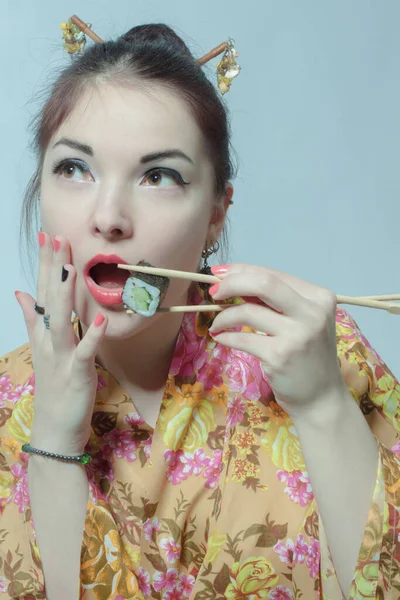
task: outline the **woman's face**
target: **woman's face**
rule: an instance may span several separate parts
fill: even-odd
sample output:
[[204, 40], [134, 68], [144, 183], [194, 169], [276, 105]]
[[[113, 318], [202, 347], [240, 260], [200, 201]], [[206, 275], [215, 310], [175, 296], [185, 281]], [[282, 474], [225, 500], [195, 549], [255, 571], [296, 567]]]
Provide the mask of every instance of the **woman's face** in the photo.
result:
[[[161, 87], [131, 88], [105, 85], [99, 90], [88, 90], [51, 140], [44, 158], [41, 191], [41, 219], [44, 232], [66, 238], [71, 248], [71, 262], [77, 270], [75, 311], [86, 326], [91, 323], [99, 309], [110, 317], [107, 335], [113, 337], [127, 337], [147, 326], [150, 320], [136, 315], [126, 315], [119, 293], [129, 272], [103, 266], [89, 272], [89, 266], [105, 255], [113, 262], [112, 255], [132, 265], [144, 260], [156, 266], [191, 271], [196, 271], [202, 250], [207, 242], [217, 238], [224, 218], [223, 206], [215, 211], [214, 175], [203, 136], [188, 108], [177, 96]], [[187, 280], [171, 280], [166, 301], [168, 305], [185, 303], [188, 287]], [[93, 278], [99, 285], [94, 287]]]

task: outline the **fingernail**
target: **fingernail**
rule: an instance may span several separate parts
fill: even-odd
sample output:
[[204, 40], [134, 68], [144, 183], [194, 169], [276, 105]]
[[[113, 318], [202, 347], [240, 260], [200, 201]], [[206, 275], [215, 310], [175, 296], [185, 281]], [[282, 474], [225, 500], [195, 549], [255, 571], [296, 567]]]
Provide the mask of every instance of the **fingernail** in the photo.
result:
[[19, 303], [19, 294], [22, 292], [18, 291], [15, 291], [14, 293], [17, 300]]
[[214, 295], [218, 292], [219, 286], [220, 284], [218, 283], [209, 288], [209, 293], [210, 295]]
[[55, 252], [56, 250], [56, 252], [60, 249], [60, 245], [61, 245], [59, 240], [57, 240], [54, 236], [53, 239], [53, 247]]
[[210, 331], [209, 329], [209, 333], [211, 337], [214, 337], [220, 334], [221, 333], [223, 332], [219, 331]]
[[215, 266], [212, 266], [211, 269], [212, 274], [216, 275], [220, 275], [224, 274], [228, 271], [229, 267], [229, 265], [219, 265]]
[[39, 246], [42, 248], [45, 243], [45, 234], [42, 232], [38, 232], [38, 238]]
[[95, 328], [96, 327], [100, 327], [103, 323], [105, 321], [105, 317], [101, 312], [99, 313], [98, 313], [94, 321]]
[[63, 265], [61, 278], [62, 282], [65, 282], [67, 280], [69, 273], [69, 272]]

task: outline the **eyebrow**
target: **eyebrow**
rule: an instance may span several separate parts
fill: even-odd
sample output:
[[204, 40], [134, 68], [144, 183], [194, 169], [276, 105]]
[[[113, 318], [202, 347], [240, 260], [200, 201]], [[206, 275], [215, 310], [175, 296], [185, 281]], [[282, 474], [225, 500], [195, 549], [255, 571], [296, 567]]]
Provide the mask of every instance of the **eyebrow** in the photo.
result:
[[76, 150], [78, 150], [90, 156], [94, 155], [93, 149], [88, 145], [87, 144], [83, 144], [74, 140], [67, 138], [62, 138], [54, 144], [53, 147], [54, 148], [59, 145], [65, 145]]
[[140, 161], [143, 165], [144, 164], [151, 162], [168, 158], [182, 158], [187, 161], [193, 164], [192, 159], [179, 149], [169, 149], [171, 150], [166, 150], [158, 152], [148, 154], [142, 157]]
[[[140, 160], [141, 164], [145, 164], [159, 160], [170, 158], [181, 158], [193, 164], [194, 164], [191, 158], [179, 149], [170, 149], [152, 153], [142, 156]], [[95, 156], [92, 147], [86, 144], [81, 143], [72, 139], [63, 137], [54, 144], [53, 147], [54, 148], [60, 145], [65, 145], [73, 149], [78, 150], [90, 156]]]

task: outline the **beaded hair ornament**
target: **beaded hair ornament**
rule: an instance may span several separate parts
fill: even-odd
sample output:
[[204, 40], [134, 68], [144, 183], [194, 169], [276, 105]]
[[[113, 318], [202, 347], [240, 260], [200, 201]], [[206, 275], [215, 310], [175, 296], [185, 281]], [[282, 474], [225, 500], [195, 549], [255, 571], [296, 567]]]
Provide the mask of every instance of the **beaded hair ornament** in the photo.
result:
[[[200, 58], [196, 60], [197, 64], [201, 66], [219, 55], [224, 54], [216, 66], [217, 84], [222, 95], [229, 91], [233, 80], [240, 72], [240, 67], [236, 60], [239, 55], [235, 48], [235, 41], [229, 37], [228, 40], [216, 47]], [[64, 48], [69, 55], [79, 54], [83, 52], [87, 41], [86, 36], [96, 43], [105, 43], [91, 28], [91, 24], [85, 23], [78, 17], [74, 14], [68, 22], [63, 22], [60, 26], [63, 32]]]

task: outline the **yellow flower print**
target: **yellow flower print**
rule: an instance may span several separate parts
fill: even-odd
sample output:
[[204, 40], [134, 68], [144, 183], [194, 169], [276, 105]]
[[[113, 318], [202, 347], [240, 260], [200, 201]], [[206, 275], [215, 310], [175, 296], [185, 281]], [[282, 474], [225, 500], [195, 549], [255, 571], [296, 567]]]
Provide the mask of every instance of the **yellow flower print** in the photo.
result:
[[234, 461], [234, 465], [232, 475], [232, 480], [235, 481], [239, 482], [244, 481], [247, 476], [246, 460], [238, 459]]
[[219, 406], [223, 408], [227, 407], [229, 398], [228, 394], [229, 390], [227, 385], [223, 385], [217, 388], [213, 388], [208, 395], [211, 400], [212, 400], [214, 405]]
[[129, 557], [132, 568], [135, 569], [139, 567], [141, 563], [141, 555], [140, 551], [134, 551], [132, 547], [129, 543], [125, 544], [124, 545], [124, 549], [126, 553]]
[[221, 550], [225, 544], [227, 539], [227, 535], [218, 533], [217, 529], [215, 529], [212, 534], [209, 538], [207, 547], [207, 551], [204, 560], [205, 563], [213, 563], [220, 553]]
[[143, 596], [139, 590], [137, 578], [132, 571], [128, 555], [121, 544], [119, 535], [114, 521], [106, 508], [89, 503], [86, 519], [83, 538], [83, 542], [85, 547], [81, 564], [81, 581], [83, 586], [91, 588], [96, 600], [108, 600], [120, 594], [124, 599], [132, 597], [142, 600]]
[[378, 562], [370, 563], [359, 567], [356, 572], [354, 582], [352, 586], [351, 595], [352, 597], [356, 597], [364, 600], [375, 600], [376, 596], [376, 591], [378, 580]]
[[13, 410], [12, 414], [6, 425], [13, 438], [23, 443], [28, 443], [30, 439], [34, 413], [33, 408], [33, 396], [30, 394], [24, 394], [21, 398]]
[[254, 464], [247, 460], [237, 459], [234, 461], [234, 465], [232, 473], [232, 481], [242, 482], [249, 477], [254, 477], [252, 478], [258, 477], [260, 467]]
[[22, 442], [19, 442], [13, 439], [7, 440], [0, 439], [1, 446], [4, 448], [7, 453], [12, 455], [15, 459], [19, 459], [19, 454], [21, 451], [22, 446]]
[[250, 557], [241, 564], [237, 562], [232, 565], [230, 572], [231, 583], [229, 583], [225, 591], [225, 597], [229, 600], [238, 600], [251, 598], [253, 600], [259, 600], [267, 598], [269, 591], [278, 583], [279, 577], [274, 570], [270, 562], [263, 557]]
[[260, 468], [259, 466], [247, 461], [246, 468], [246, 477], [248, 477], [257, 478], [259, 474]]
[[203, 384], [197, 382], [193, 385], [187, 384], [183, 384], [181, 390], [177, 389], [176, 392], [175, 397], [178, 404], [183, 404], [186, 406], [197, 406], [201, 400], [201, 398], [203, 391]]
[[281, 427], [270, 426], [261, 440], [261, 447], [269, 454], [274, 465], [280, 469], [290, 472], [296, 470], [305, 471], [305, 466], [304, 460], [302, 453], [299, 440], [293, 427], [279, 426]]
[[252, 427], [260, 427], [260, 426], [264, 428], [267, 424], [262, 422], [263, 413], [260, 407], [256, 406], [254, 406], [254, 403], [248, 403], [249, 407], [248, 412], [248, 418], [249, 422]]
[[250, 454], [252, 450], [252, 446], [256, 444], [256, 439], [253, 433], [249, 432], [243, 433], [235, 433], [232, 439], [232, 444], [238, 449], [240, 453]]
[[11, 495], [12, 487], [13, 489], [14, 478], [11, 472], [1, 472], [0, 475], [0, 498], [2, 499], [6, 499]]
[[169, 400], [160, 416], [159, 423], [160, 429], [163, 434], [163, 440], [167, 448], [171, 449], [175, 451], [179, 449], [192, 453], [197, 449], [203, 447], [207, 440], [209, 433], [215, 429], [216, 426], [213, 403], [206, 399], [200, 397], [200, 389], [202, 393], [202, 384], [195, 384], [195, 386], [182, 386], [182, 391], [185, 395], [180, 395], [181, 401], [175, 401], [176, 396]]

